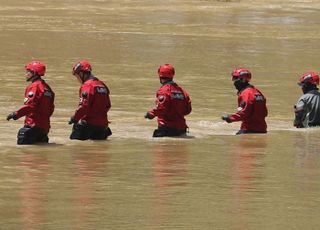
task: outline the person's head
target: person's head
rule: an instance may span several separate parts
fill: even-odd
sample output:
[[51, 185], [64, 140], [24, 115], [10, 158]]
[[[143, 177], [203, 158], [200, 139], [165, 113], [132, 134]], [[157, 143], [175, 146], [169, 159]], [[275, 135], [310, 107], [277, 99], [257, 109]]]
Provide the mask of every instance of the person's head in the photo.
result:
[[175, 74], [175, 70], [174, 67], [170, 64], [165, 64], [161, 65], [158, 69], [158, 73], [161, 84], [165, 83], [169, 81], [172, 81]]
[[92, 68], [90, 63], [86, 60], [81, 60], [74, 65], [72, 69], [72, 73], [78, 80], [82, 85], [91, 75]]
[[231, 75], [232, 76], [232, 80], [234, 83], [235, 88], [239, 91], [240, 91], [249, 85], [249, 81], [251, 80], [252, 75], [250, 71], [248, 69], [244, 68], [238, 68], [234, 69]]
[[46, 67], [42, 62], [38, 61], [31, 61], [25, 65], [26, 75], [26, 81], [34, 81], [36, 79], [40, 78], [40, 77], [45, 75]]
[[317, 85], [319, 85], [319, 75], [314, 72], [310, 71], [310, 72], [303, 73], [299, 79], [298, 85], [301, 86], [303, 93], [306, 93], [310, 91], [311, 90], [318, 90]]

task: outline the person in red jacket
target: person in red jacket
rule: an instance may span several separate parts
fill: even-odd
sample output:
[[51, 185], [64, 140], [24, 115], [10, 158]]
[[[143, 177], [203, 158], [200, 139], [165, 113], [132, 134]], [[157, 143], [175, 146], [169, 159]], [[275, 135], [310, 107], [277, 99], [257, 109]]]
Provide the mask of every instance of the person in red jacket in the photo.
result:
[[256, 88], [248, 82], [251, 80], [251, 73], [248, 69], [242, 68], [236, 68], [232, 73], [232, 78], [235, 87], [238, 91], [238, 107], [237, 112], [231, 115], [226, 115], [222, 116], [222, 119], [229, 123], [238, 121], [242, 121], [241, 127], [237, 134], [254, 133], [267, 133], [267, 126], [265, 118], [268, 114], [268, 111], [266, 105], [266, 99], [259, 89]]
[[181, 87], [173, 81], [175, 71], [173, 66], [169, 64], [164, 64], [159, 67], [158, 72], [159, 78], [162, 85], [156, 94], [156, 107], [152, 109], [145, 114], [145, 118], [150, 119], [157, 117], [158, 123], [158, 128], [154, 130], [153, 137], [178, 136], [186, 134], [187, 128], [186, 121], [184, 117], [192, 111], [191, 100], [188, 93]]
[[109, 123], [107, 113], [111, 107], [111, 103], [109, 95], [110, 93], [109, 89], [104, 82], [100, 80], [92, 74], [92, 68], [90, 63], [86, 60], [82, 60], [74, 65], [72, 72], [73, 75], [77, 78], [81, 85], [79, 92], [80, 101], [77, 109], [74, 114], [70, 119], [69, 124], [73, 124], [73, 128], [69, 139], [88, 140], [88, 139], [95, 140], [104, 140], [113, 133], [108, 126]]
[[41, 77], [45, 75], [46, 67], [42, 62], [38, 61], [32, 61], [25, 66], [26, 72], [26, 81], [32, 83], [25, 88], [25, 94], [24, 105], [18, 110], [9, 114], [7, 117], [8, 122], [11, 119], [16, 120], [24, 116], [25, 118], [24, 127], [19, 130], [17, 137], [17, 145], [29, 144], [42, 143], [40, 142], [48, 143], [49, 140], [48, 135], [50, 128], [50, 118], [53, 113], [54, 109], [54, 101], [55, 95], [50, 87]]

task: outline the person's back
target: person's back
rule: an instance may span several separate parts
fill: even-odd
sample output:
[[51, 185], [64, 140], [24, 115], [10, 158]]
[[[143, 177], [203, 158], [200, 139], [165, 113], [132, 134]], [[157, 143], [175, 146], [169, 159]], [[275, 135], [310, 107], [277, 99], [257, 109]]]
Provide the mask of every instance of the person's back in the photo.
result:
[[97, 78], [91, 73], [92, 69], [91, 64], [86, 60], [82, 60], [75, 64], [73, 68], [72, 73], [77, 79], [81, 85], [79, 92], [79, 97], [80, 99], [78, 107], [68, 123], [73, 125], [72, 132], [69, 139], [86, 140], [90, 139], [95, 140], [106, 140], [108, 136], [112, 135], [111, 130], [108, 125], [109, 124], [107, 116], [107, 113], [111, 107], [111, 104], [109, 96], [109, 89], [102, 81]]
[[161, 95], [166, 95], [166, 98], [164, 102], [159, 104], [157, 108], [158, 112], [157, 114], [158, 119], [158, 123], [168, 127], [173, 128], [180, 130], [183, 130], [187, 128], [186, 121], [184, 117], [191, 112], [191, 103], [190, 98], [187, 92], [182, 88], [172, 81], [170, 81], [161, 87], [157, 93], [157, 99]]
[[87, 112], [82, 115], [81, 119], [85, 120], [88, 124], [105, 127], [108, 123], [107, 113], [111, 106], [109, 95], [109, 89], [102, 81], [95, 77], [92, 77], [84, 83], [81, 87], [80, 92], [88, 92], [87, 99], [82, 102], [87, 104], [82, 106], [88, 106], [86, 110]]
[[190, 113], [192, 109], [191, 104], [191, 100], [188, 93], [181, 87], [176, 84], [173, 80], [174, 75], [175, 71], [173, 66], [169, 64], [164, 64], [159, 67], [158, 72], [159, 80], [162, 85], [156, 94], [156, 107], [150, 110], [145, 114], [145, 118], [150, 119], [157, 117], [158, 124], [158, 128], [154, 130], [153, 137], [178, 136], [186, 134], [188, 126], [184, 117]]
[[24, 104], [21, 108], [14, 112], [8, 115], [7, 120], [13, 119], [15, 120], [21, 117], [25, 116], [24, 127], [19, 130], [17, 144], [32, 144], [40, 142], [48, 142], [48, 135], [50, 128], [50, 118], [53, 113], [54, 109], [54, 102], [55, 94], [49, 86], [41, 77], [45, 75], [46, 67], [42, 62], [38, 61], [32, 61], [25, 66], [26, 72], [26, 80], [32, 83], [26, 87], [25, 94]]
[[[42, 128], [48, 132], [50, 128], [50, 118], [54, 110], [54, 97], [55, 97], [54, 93], [48, 85], [48, 84], [43, 81], [45, 80], [40, 79], [34, 82], [26, 88], [26, 94], [29, 92], [34, 92], [35, 96], [33, 97], [35, 97], [33, 101], [30, 100], [25, 104], [33, 108], [31, 112], [27, 114], [26, 115], [25, 120], [25, 124], [32, 126], [34, 125], [39, 127]], [[17, 112], [19, 117], [19, 109]]]
[[[259, 132], [266, 132], [267, 126], [265, 119], [268, 113], [266, 105], [266, 99], [262, 93], [258, 89], [251, 85], [246, 88], [240, 93], [238, 98], [239, 108], [244, 106], [242, 110], [238, 112], [241, 114], [243, 114], [241, 128], [241, 130], [245, 130]], [[230, 119], [236, 121], [237, 119], [232, 117], [231, 115]], [[246, 102], [248, 105], [241, 105], [242, 102]], [[238, 116], [238, 114], [234, 115], [234, 116]]]
[[229, 123], [233, 122], [242, 121], [240, 129], [236, 134], [255, 133], [267, 133], [267, 125], [265, 119], [268, 114], [266, 103], [266, 99], [264, 95], [259, 90], [249, 83], [252, 77], [251, 73], [248, 69], [244, 68], [235, 68], [232, 73], [232, 80], [236, 89], [238, 90], [238, 105], [237, 112], [230, 115], [226, 115], [222, 116], [222, 119]]
[[304, 109], [303, 110], [302, 120], [301, 124], [302, 123], [304, 127], [313, 126], [319, 126], [320, 124], [320, 94], [317, 90], [313, 90], [303, 95], [299, 98], [299, 102], [297, 104], [297, 108], [299, 108], [302, 101], [306, 104]]

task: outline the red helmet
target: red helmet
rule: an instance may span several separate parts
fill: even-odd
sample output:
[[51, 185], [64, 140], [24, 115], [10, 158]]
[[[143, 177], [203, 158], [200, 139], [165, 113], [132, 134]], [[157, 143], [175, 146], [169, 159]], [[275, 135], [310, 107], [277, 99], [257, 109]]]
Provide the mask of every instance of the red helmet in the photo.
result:
[[173, 66], [170, 64], [163, 64], [165, 65], [161, 65], [158, 70], [158, 74], [160, 78], [168, 78], [173, 79], [174, 73], [175, 75], [175, 70]]
[[91, 72], [92, 68], [91, 69], [91, 64], [86, 60], [82, 60], [80, 61], [73, 66], [72, 73], [73, 75], [78, 74], [81, 72]]
[[37, 75], [42, 76], [45, 74], [46, 68], [46, 67], [42, 62], [38, 61], [32, 61], [26, 65], [25, 68], [28, 71], [30, 71]]
[[299, 80], [298, 85], [302, 86], [303, 85], [307, 83], [315, 85], [319, 85], [319, 75], [314, 72], [310, 71], [311, 72], [307, 72], [302, 75]]
[[231, 75], [232, 75], [232, 79], [233, 81], [239, 79], [244, 79], [249, 82], [251, 79], [252, 74], [251, 73], [248, 69], [244, 68], [238, 68], [234, 69]]

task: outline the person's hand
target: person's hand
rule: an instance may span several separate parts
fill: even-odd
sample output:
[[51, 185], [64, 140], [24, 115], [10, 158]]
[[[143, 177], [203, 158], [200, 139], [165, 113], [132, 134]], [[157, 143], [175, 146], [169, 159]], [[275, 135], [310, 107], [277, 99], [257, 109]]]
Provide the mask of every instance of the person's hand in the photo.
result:
[[153, 119], [154, 117], [154, 115], [149, 112], [147, 112], [144, 116], [144, 118], [149, 119]]
[[301, 122], [296, 119], [295, 118], [294, 123], [293, 125], [297, 128], [304, 128], [303, 124], [301, 123], [303, 122]]
[[295, 124], [293, 125], [297, 128], [303, 128], [305, 127], [301, 124]]
[[10, 119], [17, 120], [16, 113], [17, 112], [13, 112], [9, 114], [6, 119], [8, 120], [6, 121], [12, 120]]
[[220, 118], [223, 120], [227, 122], [227, 123], [231, 123], [231, 121], [229, 115], [224, 115]]
[[78, 122], [74, 119], [73, 115], [68, 122], [69, 125], [77, 123]]

